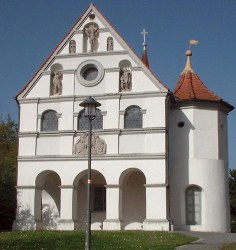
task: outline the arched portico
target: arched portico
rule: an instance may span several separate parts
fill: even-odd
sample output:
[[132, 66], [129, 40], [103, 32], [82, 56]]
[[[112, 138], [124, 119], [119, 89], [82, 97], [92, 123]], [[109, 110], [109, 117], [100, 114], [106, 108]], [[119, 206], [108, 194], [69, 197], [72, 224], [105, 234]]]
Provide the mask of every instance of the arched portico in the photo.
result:
[[145, 189], [144, 184], [145, 186], [146, 180], [145, 175], [139, 169], [131, 168], [133, 169], [128, 169], [123, 172], [120, 177], [120, 183], [122, 195], [120, 209], [121, 207], [121, 219], [123, 223], [122, 228], [126, 230], [138, 230], [142, 229], [143, 223], [145, 219], [146, 215], [146, 196]]
[[[92, 178], [91, 193], [91, 228], [94, 230], [103, 230], [102, 224], [106, 217], [106, 181], [103, 175], [99, 172], [93, 169], [91, 173]], [[80, 173], [75, 179], [73, 184], [74, 188], [73, 195], [73, 218], [77, 225], [78, 223], [78, 229], [85, 229], [86, 227], [87, 193], [87, 170]]]
[[61, 194], [60, 190], [61, 180], [58, 174], [53, 171], [47, 170], [40, 173], [37, 177], [35, 183], [35, 212], [36, 228], [53, 229], [57, 229], [58, 221], [60, 214], [60, 200]]

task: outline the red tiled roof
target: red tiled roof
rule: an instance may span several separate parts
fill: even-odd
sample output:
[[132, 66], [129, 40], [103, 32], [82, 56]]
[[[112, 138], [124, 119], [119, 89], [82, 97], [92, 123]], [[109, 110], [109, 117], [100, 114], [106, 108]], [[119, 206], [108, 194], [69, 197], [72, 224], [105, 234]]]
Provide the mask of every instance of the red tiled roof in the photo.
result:
[[178, 98], [184, 100], [193, 100], [191, 99], [200, 100], [219, 101], [223, 100], [220, 97], [206, 87], [202, 81], [200, 79], [197, 74], [190, 70], [186, 71], [188, 72], [183, 72], [180, 77], [176, 87], [173, 92], [174, 96]]

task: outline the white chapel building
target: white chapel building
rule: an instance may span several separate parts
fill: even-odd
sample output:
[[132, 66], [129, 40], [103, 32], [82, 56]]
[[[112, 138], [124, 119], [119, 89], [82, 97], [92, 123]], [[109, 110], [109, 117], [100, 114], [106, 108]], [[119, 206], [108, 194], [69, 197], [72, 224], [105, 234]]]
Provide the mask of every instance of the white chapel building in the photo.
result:
[[13, 228], [22, 230], [39, 229], [73, 230], [86, 228], [87, 177], [88, 159], [87, 153], [88, 143], [88, 121], [80, 104], [90, 95], [102, 105], [96, 109], [96, 118], [92, 122], [93, 129], [92, 142], [92, 230], [178, 230], [230, 232], [228, 183], [227, 115], [234, 108], [206, 87], [192, 68], [190, 60], [192, 53], [188, 49], [186, 66], [181, 74], [175, 89], [171, 92], [149, 69], [146, 47], [144, 42], [142, 60], [138, 57], [95, 6], [92, 3], [33, 77], [18, 94], [16, 98], [20, 110], [17, 197], [17, 216]]

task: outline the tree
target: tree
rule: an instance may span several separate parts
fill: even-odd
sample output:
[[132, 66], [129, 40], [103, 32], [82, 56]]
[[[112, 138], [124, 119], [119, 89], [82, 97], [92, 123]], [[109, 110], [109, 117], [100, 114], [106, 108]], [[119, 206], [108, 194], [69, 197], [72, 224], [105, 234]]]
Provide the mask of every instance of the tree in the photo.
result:
[[0, 230], [11, 230], [13, 222], [15, 218], [16, 204], [16, 188], [15, 190], [16, 182], [17, 156], [17, 133], [18, 127], [16, 123], [9, 116], [4, 120], [0, 120]]
[[229, 187], [230, 201], [230, 205], [231, 223], [231, 230], [232, 232], [236, 232], [236, 169], [231, 169], [229, 172]]

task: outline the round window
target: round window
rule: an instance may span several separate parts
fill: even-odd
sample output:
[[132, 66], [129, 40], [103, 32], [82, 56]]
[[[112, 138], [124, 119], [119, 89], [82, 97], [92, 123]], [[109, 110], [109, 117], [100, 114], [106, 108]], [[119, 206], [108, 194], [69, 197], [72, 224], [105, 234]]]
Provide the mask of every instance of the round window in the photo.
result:
[[85, 86], [93, 86], [98, 84], [102, 79], [104, 75], [104, 69], [100, 63], [94, 60], [90, 60], [82, 63], [78, 66], [76, 74], [78, 82]]

